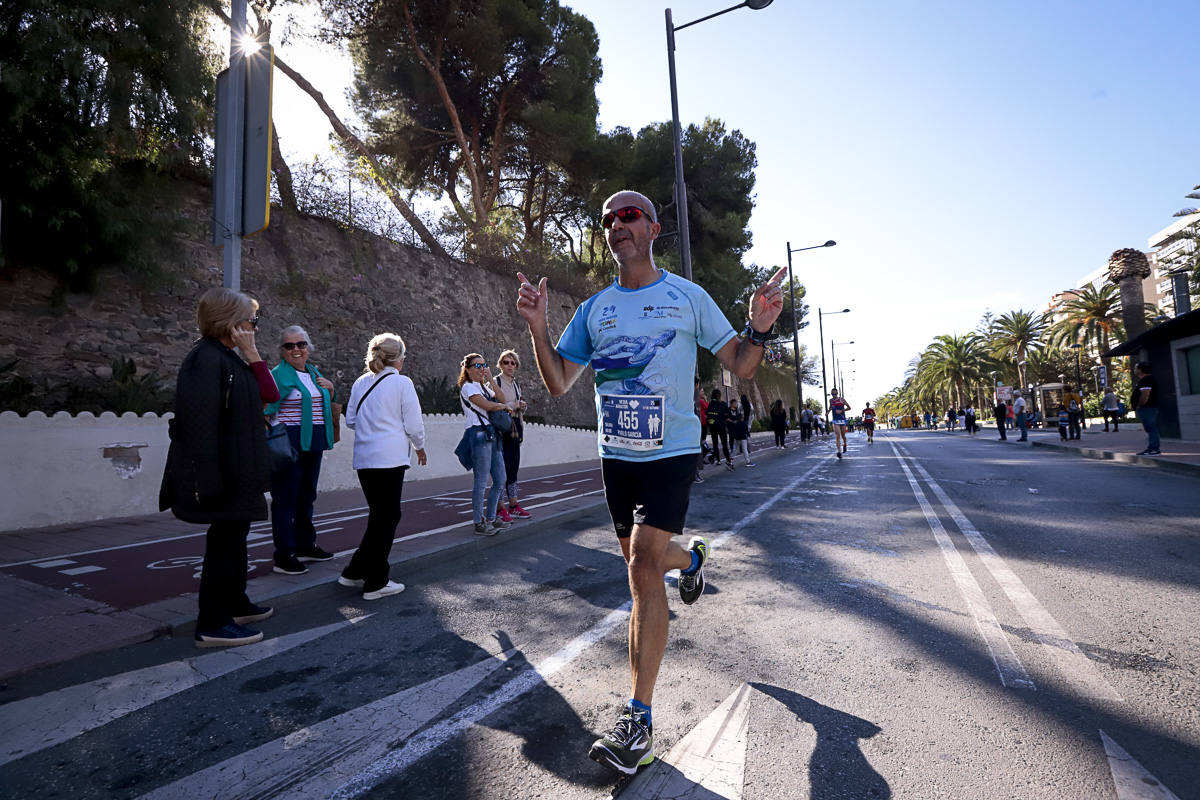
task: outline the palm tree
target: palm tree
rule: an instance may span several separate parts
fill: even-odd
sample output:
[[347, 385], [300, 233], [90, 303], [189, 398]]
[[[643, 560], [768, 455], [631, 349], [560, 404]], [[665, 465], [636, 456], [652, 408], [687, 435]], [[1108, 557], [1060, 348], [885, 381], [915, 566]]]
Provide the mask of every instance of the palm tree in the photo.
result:
[[1119, 287], [1124, 326], [1129, 338], [1135, 338], [1147, 329], [1144, 309], [1145, 305], [1142, 281], [1151, 274], [1151, 268], [1145, 254], [1135, 248], [1124, 248], [1114, 252], [1108, 262], [1108, 279]]
[[[1083, 345], [1085, 352], [1096, 352], [1103, 354], [1114, 344], [1124, 339], [1124, 328], [1121, 321], [1121, 306], [1120, 291], [1116, 285], [1109, 283], [1098, 289], [1090, 285], [1074, 291], [1061, 307], [1063, 316], [1050, 331], [1051, 344], [1060, 347], [1067, 347], [1077, 343]], [[1111, 359], [1101, 356], [1107, 373], [1111, 375]]]
[[1019, 386], [1025, 386], [1025, 371], [1020, 365], [1025, 362], [1030, 351], [1039, 349], [1043, 346], [1042, 339], [1049, 322], [1040, 314], [1023, 310], [1009, 311], [995, 320], [992, 326], [992, 337], [988, 347], [998, 359], [1010, 359], [1017, 367]]
[[974, 332], [962, 336], [946, 335], [937, 336], [921, 356], [914, 381], [943, 396], [957, 407], [961, 407], [968, 398], [972, 387], [981, 383], [992, 363], [988, 356], [983, 338]]

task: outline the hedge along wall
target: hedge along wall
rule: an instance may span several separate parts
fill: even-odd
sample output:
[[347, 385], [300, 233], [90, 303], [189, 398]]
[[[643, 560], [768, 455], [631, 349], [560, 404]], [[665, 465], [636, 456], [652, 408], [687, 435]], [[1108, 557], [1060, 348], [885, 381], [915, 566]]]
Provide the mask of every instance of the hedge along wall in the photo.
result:
[[[38, 411], [23, 417], [9, 410], [0, 414], [0, 439], [8, 455], [0, 461], [0, 483], [5, 501], [0, 502], [0, 532], [158, 512], [158, 494], [168, 449], [167, 421], [171, 416], [102, 413], [98, 417], [86, 412], [75, 416], [62, 412], [49, 417]], [[527, 423], [522, 466], [564, 463], [597, 458], [596, 435], [593, 431]], [[414, 480], [459, 475], [469, 488], [471, 478], [452, 453], [465, 428], [461, 415], [425, 415], [427, 467], [413, 467], [409, 477]], [[326, 490], [358, 488], [358, 481], [352, 467], [353, 432], [343, 426], [342, 441], [324, 455], [319, 489]]]

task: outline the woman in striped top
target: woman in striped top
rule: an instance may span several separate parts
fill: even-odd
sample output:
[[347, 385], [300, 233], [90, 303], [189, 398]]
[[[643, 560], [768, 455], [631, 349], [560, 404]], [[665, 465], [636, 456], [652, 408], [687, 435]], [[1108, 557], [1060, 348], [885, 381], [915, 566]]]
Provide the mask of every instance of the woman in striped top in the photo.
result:
[[274, 543], [274, 572], [296, 575], [308, 572], [303, 561], [328, 561], [334, 556], [318, 546], [312, 517], [323, 451], [332, 448], [334, 441], [334, 420], [331, 412], [334, 385], [307, 361], [312, 348], [311, 339], [302, 327], [293, 325], [283, 330], [280, 348], [281, 363], [272, 370], [281, 400], [267, 406], [265, 412], [286, 425], [290, 440], [298, 455], [295, 463], [272, 474], [271, 520]]

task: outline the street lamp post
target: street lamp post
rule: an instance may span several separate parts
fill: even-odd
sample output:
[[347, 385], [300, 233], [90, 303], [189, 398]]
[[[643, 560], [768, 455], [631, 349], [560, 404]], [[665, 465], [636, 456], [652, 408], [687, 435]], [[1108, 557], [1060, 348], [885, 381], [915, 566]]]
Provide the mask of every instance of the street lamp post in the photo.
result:
[[681, 133], [678, 106], [676, 70], [674, 54], [675, 50], [675, 32], [740, 8], [747, 7], [753, 10], [760, 10], [770, 5], [773, 0], [747, 0], [739, 4], [677, 27], [673, 23], [672, 12], [670, 8], [665, 9], [665, 16], [673, 125], [675, 168], [675, 199], [677, 215], [678, 232], [684, 278], [692, 280], [692, 272], [686, 186], [684, 178]]
[[835, 246], [837, 242], [828, 239], [824, 244], [793, 249], [787, 241], [788, 274], [793, 323], [793, 336], [795, 375], [798, 400], [797, 415], [803, 410], [804, 405], [802, 385], [800, 370], [800, 361], [798, 337], [798, 328], [799, 322], [794, 289], [795, 283], [792, 272], [792, 253], [808, 250]]
[[835, 387], [841, 387], [841, 396], [845, 398], [845, 388], [842, 382], [840, 371], [840, 365], [836, 358], [835, 351], [836, 345], [851, 345], [855, 343], [854, 340], [840, 342], [835, 342], [831, 341], [831, 361], [833, 365], [833, 375], [835, 379]]
[[840, 311], [825, 312], [818, 307], [819, 327], [819, 333], [821, 348], [822, 378], [823, 400], [823, 415], [828, 421], [828, 392], [824, 351], [823, 332], [823, 316], [849, 313], [851, 309], [847, 308]]

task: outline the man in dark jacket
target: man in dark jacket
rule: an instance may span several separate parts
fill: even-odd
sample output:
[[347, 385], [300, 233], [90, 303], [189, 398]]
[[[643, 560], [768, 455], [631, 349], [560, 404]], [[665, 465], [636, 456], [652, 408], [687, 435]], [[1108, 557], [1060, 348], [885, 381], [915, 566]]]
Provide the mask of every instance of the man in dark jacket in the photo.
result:
[[728, 424], [730, 420], [730, 408], [721, 398], [721, 393], [719, 389], [713, 389], [707, 409], [707, 421], [713, 445], [713, 452], [712, 456], [715, 463], [721, 459], [721, 451], [718, 447], [718, 443], [724, 446], [724, 460], [728, 469], [733, 469], [728, 436]]
[[1007, 404], [1002, 400], [997, 399], [996, 405], [993, 410], [996, 417], [996, 423], [1000, 436], [1000, 440], [1007, 440], [1006, 432]]
[[271, 486], [262, 404], [278, 400], [278, 389], [254, 345], [257, 302], [231, 289], [211, 289], [201, 299], [197, 317], [202, 336], [185, 358], [178, 374], [174, 417], [170, 423], [171, 442], [160, 494], [160, 509], [168, 508], [182, 521], [208, 524], [198, 598], [199, 608], [195, 637], [197, 648], [239, 645], [261, 641], [263, 634], [244, 625], [271, 617], [273, 609], [254, 605], [245, 594], [248, 562], [246, 542], [251, 521], [268, 519], [264, 494]]

